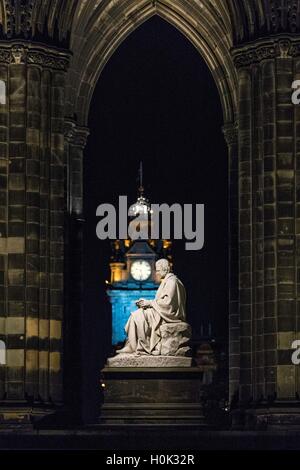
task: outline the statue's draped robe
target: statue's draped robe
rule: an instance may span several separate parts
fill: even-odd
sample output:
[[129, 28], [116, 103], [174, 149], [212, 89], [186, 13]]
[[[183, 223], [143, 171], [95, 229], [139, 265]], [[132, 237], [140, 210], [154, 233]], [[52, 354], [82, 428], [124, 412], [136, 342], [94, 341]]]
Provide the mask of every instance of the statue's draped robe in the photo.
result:
[[154, 300], [150, 302], [151, 307], [144, 309], [138, 309], [132, 313], [125, 327], [125, 330], [128, 336], [128, 342], [137, 353], [145, 354], [151, 354], [155, 351], [156, 354], [160, 354], [160, 345], [161, 343], [160, 328], [161, 323], [174, 323], [181, 322], [186, 320], [186, 294], [185, 289], [182, 283], [173, 273], [169, 273], [162, 281], [158, 289]]

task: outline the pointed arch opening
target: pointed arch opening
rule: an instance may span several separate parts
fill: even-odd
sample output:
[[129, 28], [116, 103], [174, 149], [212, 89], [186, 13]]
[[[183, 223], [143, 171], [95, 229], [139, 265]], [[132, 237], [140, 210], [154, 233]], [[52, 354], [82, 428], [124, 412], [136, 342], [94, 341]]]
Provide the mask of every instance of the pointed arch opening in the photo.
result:
[[[152, 203], [204, 203], [206, 207], [205, 250], [195, 253], [185, 252], [184, 241], [176, 243], [174, 247], [174, 270], [185, 283], [189, 298], [188, 305], [188, 320], [193, 326], [195, 343], [202, 336], [227, 337], [227, 325], [228, 285], [226, 280], [223, 288], [219, 288], [227, 274], [227, 219], [223, 215], [227, 210], [227, 150], [221, 130], [223, 119], [223, 111], [214, 79], [207, 65], [190, 42], [176, 28], [156, 15], [137, 28], [116, 50], [102, 72], [92, 98], [89, 119], [90, 137], [85, 151], [84, 208], [86, 222], [85, 245], [85, 291], [84, 323], [82, 333], [84, 339], [85, 385], [88, 389], [96, 389], [97, 372], [111, 351], [111, 314], [106, 292], [105, 280], [109, 278], [109, 265], [111, 253], [110, 242], [101, 242], [95, 238], [96, 207], [102, 203], [118, 204], [118, 195], [127, 194], [129, 204], [135, 201], [137, 193], [137, 172], [140, 160], [144, 161], [145, 190]], [[91, 401], [86, 407], [86, 411], [90, 412]], [[92, 358], [99, 358], [103, 360], [102, 364]]]
[[237, 110], [237, 74], [230, 53], [233, 35], [229, 10], [220, 2], [216, 5], [209, 2], [200, 2], [196, 5], [180, 0], [173, 0], [159, 1], [145, 0], [138, 2], [131, 0], [125, 0], [120, 9], [115, 1], [109, 1], [104, 5], [99, 1], [92, 9], [88, 2], [78, 7], [74, 17], [71, 39], [71, 49], [75, 52], [69, 74], [66, 113], [69, 116], [75, 115], [79, 125], [87, 125], [91, 102], [97, 82], [106, 64], [123, 41], [140, 26], [154, 16], [158, 16], [179, 30], [194, 46], [206, 63], [212, 74], [218, 90], [223, 113], [223, 120], [225, 124], [235, 121]]

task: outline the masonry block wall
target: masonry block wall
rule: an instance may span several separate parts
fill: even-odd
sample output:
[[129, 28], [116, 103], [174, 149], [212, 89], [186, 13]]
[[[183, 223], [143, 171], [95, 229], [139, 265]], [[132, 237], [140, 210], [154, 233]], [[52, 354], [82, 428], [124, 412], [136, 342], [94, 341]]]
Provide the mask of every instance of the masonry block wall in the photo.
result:
[[64, 102], [65, 74], [69, 56], [59, 51], [19, 43], [15, 44], [2, 44], [0, 48], [0, 80], [4, 81], [6, 88], [6, 104], [0, 104], [0, 279], [1, 287], [0, 310], [0, 339], [5, 342], [7, 349], [7, 367], [0, 377], [0, 399], [21, 401], [27, 399], [43, 403], [58, 402], [62, 399], [62, 341], [64, 254], [64, 213], [65, 209], [64, 184]]
[[[197, 1], [173, 0], [137, 2], [133, 0], [99, 2], [39, 0], [0, 0], [1, 11], [0, 46], [0, 332], [1, 362], [6, 362], [5, 366], [0, 365], [0, 401], [43, 404], [61, 402], [63, 387], [74, 409], [79, 408], [81, 367], [80, 346], [83, 283], [82, 274], [82, 238], [84, 219], [82, 203], [83, 151], [88, 133], [86, 128], [92, 95], [101, 71], [118, 46], [140, 23], [157, 14], [178, 28], [195, 46], [209, 66], [219, 91], [224, 114], [224, 134], [229, 148], [230, 303], [229, 307], [230, 399], [235, 396], [245, 403], [280, 400], [288, 404], [300, 395], [300, 368], [291, 362], [293, 340], [299, 338], [300, 262], [300, 107], [291, 103], [292, 81], [300, 78], [300, 19], [299, 0], [239, 0]], [[66, 374], [62, 385], [62, 352]]]
[[229, 258], [228, 262], [229, 268], [229, 363], [229, 396], [231, 400], [239, 391], [240, 369], [240, 343], [239, 288], [239, 185], [238, 170], [239, 166], [238, 145], [238, 123], [224, 125], [223, 130], [224, 136], [228, 146], [228, 161], [229, 165], [228, 184], [228, 201], [229, 205], [228, 210], [229, 242]]
[[291, 104], [292, 82], [299, 77], [299, 43], [288, 38], [278, 37], [272, 41], [261, 41], [235, 50], [234, 59], [239, 75], [239, 130], [238, 135], [239, 157], [238, 165], [239, 181], [239, 300], [240, 332], [240, 400], [245, 401], [263, 399], [293, 400], [300, 391], [300, 378], [298, 369], [291, 361], [293, 340], [300, 334], [299, 315], [299, 168], [299, 124], [300, 108]]

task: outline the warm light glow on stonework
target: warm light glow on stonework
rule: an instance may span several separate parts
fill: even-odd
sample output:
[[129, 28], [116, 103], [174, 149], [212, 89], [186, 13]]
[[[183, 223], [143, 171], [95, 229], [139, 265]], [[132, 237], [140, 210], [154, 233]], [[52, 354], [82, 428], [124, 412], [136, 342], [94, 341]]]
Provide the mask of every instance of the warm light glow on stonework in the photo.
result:
[[59, 320], [50, 320], [50, 338], [57, 339], [61, 339], [62, 337], [62, 322]]
[[38, 336], [42, 339], [47, 338], [49, 337], [49, 333], [50, 327], [49, 320], [47, 320], [41, 319], [43, 320], [39, 320], [39, 331]]
[[125, 263], [110, 263], [111, 273], [111, 283], [118, 282], [122, 281], [122, 275], [124, 264]]
[[293, 331], [289, 332], [279, 332], [277, 335], [277, 345], [278, 349], [283, 350], [289, 350], [291, 347], [291, 345], [295, 338], [295, 332]]
[[48, 351], [39, 351], [39, 369], [43, 369], [47, 370], [49, 366], [49, 355]]
[[172, 244], [173, 243], [169, 240], [163, 240], [163, 248], [166, 249], [167, 249], [171, 248]]
[[58, 352], [50, 352], [49, 356], [50, 358], [50, 367], [49, 367], [52, 372], [59, 372], [61, 369], [61, 354]]
[[6, 334], [22, 334], [26, 331], [24, 331], [24, 326], [25, 322], [23, 317], [7, 317], [6, 322]]
[[26, 335], [29, 337], [38, 336], [38, 319], [36, 319], [28, 317], [26, 320]]
[[30, 371], [38, 369], [39, 365], [38, 360], [38, 351], [36, 350], [27, 350], [26, 353], [26, 370], [29, 371]]
[[24, 365], [24, 350], [22, 349], [8, 349], [7, 352], [7, 365], [10, 367], [23, 367]]

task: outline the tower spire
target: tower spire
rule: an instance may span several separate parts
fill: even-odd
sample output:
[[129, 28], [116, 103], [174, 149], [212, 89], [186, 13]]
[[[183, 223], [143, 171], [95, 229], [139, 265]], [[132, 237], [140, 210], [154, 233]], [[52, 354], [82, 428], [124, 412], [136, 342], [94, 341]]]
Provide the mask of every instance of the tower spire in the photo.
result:
[[143, 165], [142, 161], [140, 161], [139, 174], [139, 186], [138, 190], [140, 198], [142, 196], [143, 196], [144, 191], [143, 182]]
[[129, 209], [129, 215], [135, 217], [139, 214], [143, 214], [147, 215], [150, 211], [150, 205], [148, 199], [144, 196], [143, 175], [143, 164], [141, 160], [140, 162], [138, 174], [138, 196], [137, 200]]

